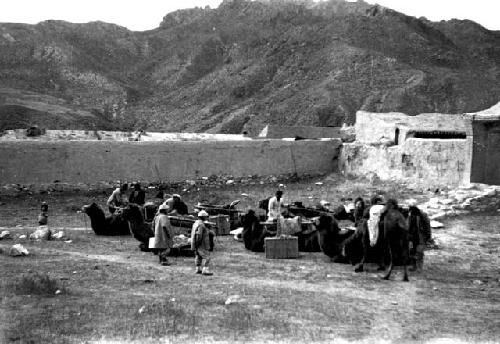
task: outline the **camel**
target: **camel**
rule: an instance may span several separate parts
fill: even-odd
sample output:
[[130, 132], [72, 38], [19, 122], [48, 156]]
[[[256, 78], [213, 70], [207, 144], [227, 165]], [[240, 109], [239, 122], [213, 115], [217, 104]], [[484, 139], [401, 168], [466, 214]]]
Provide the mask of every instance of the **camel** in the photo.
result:
[[343, 246], [343, 242], [353, 234], [353, 232], [349, 230], [341, 230], [339, 227], [337, 222], [333, 216], [323, 215], [316, 220], [316, 225], [321, 251], [330, 257], [331, 261], [337, 263], [345, 263], [348, 261], [342, 252]]
[[91, 225], [92, 229], [96, 235], [105, 235], [109, 236], [122, 235], [130, 235], [130, 231], [129, 229], [128, 222], [122, 218], [121, 214], [116, 214], [106, 217], [104, 212], [96, 203], [92, 203], [89, 205], [84, 205], [81, 210], [90, 217]]
[[134, 238], [141, 242], [139, 246], [142, 251], [148, 251], [149, 238], [154, 237], [154, 234], [152, 230], [150, 225], [145, 222], [142, 209], [138, 205], [134, 204], [129, 204], [121, 210], [121, 214], [124, 219], [130, 224], [130, 230]]
[[385, 270], [385, 263], [389, 263], [389, 268], [383, 278], [389, 280], [395, 262], [401, 263], [404, 268], [404, 275], [403, 280], [408, 282], [407, 265], [409, 251], [408, 244], [408, 228], [406, 220], [402, 210], [398, 206], [396, 200], [390, 198], [387, 202], [378, 225], [378, 237], [373, 247], [370, 243], [370, 235], [367, 224], [368, 220], [364, 219], [356, 233], [344, 242], [346, 255], [350, 261], [354, 264], [361, 260], [355, 269], [355, 273], [364, 271], [364, 263], [369, 262], [378, 262], [379, 266], [378, 270], [381, 271]]
[[409, 256], [409, 244], [408, 239], [409, 235], [407, 221], [398, 207], [397, 201], [393, 199], [389, 199], [386, 204], [386, 210], [384, 218], [384, 233], [385, 245], [389, 259], [389, 269], [383, 278], [387, 280], [389, 279], [394, 265], [395, 257], [398, 253], [400, 256], [404, 271], [403, 281], [408, 281], [407, 264]]

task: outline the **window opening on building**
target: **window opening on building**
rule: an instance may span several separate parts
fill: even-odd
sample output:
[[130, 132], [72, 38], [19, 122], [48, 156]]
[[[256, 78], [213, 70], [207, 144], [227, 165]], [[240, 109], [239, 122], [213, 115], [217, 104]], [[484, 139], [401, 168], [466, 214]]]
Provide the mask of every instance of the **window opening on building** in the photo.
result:
[[433, 139], [466, 139], [466, 134], [465, 132], [457, 131], [411, 131], [407, 133], [407, 138], [412, 138]]

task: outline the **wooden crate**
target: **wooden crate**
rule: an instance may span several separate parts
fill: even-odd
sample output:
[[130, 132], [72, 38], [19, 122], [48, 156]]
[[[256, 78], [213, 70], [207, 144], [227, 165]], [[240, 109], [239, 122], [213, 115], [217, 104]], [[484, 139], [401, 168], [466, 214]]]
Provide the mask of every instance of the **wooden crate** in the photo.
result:
[[267, 259], [279, 259], [298, 258], [298, 237], [278, 237], [276, 238], [265, 238], [265, 250]]
[[229, 215], [217, 215], [215, 216], [210, 216], [210, 222], [214, 222], [216, 225], [215, 229], [216, 235], [229, 235], [230, 233], [230, 224]]

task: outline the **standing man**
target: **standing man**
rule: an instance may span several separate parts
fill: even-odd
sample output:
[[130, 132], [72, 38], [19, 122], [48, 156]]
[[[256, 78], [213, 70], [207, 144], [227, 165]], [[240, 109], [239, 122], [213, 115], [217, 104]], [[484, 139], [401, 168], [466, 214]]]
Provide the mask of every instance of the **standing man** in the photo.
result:
[[108, 207], [111, 214], [115, 212], [117, 207], [125, 206], [128, 202], [127, 193], [128, 189], [128, 185], [129, 184], [125, 183], [120, 185], [120, 187], [115, 189], [109, 198], [107, 202]]
[[167, 266], [171, 265], [167, 258], [168, 255], [173, 244], [173, 237], [171, 228], [170, 221], [167, 215], [167, 211], [168, 207], [163, 203], [159, 208], [159, 212], [157, 216], [153, 219], [154, 237], [154, 244], [152, 248], [159, 250], [158, 254], [160, 265]]
[[409, 231], [410, 258], [411, 264], [410, 271], [422, 272], [424, 260], [424, 250], [427, 239], [430, 237], [430, 221], [426, 214], [417, 207], [416, 202], [412, 202], [409, 206], [409, 215], [407, 219]]
[[145, 192], [142, 188], [140, 182], [135, 182], [133, 185], [133, 189], [129, 197], [129, 203], [133, 203], [142, 206], [145, 204]]
[[268, 222], [272, 222], [277, 221], [278, 218], [281, 214], [281, 209], [283, 205], [283, 201], [282, 194], [283, 196], [283, 191], [280, 190], [276, 191], [275, 196], [273, 197], [269, 200], [268, 209]]
[[193, 225], [191, 235], [191, 249], [195, 251], [195, 257], [196, 273], [201, 274], [206, 276], [213, 275], [209, 268], [210, 260], [210, 244], [209, 231], [204, 222], [209, 219], [209, 214], [205, 210], [201, 210], [198, 214], [198, 218]]

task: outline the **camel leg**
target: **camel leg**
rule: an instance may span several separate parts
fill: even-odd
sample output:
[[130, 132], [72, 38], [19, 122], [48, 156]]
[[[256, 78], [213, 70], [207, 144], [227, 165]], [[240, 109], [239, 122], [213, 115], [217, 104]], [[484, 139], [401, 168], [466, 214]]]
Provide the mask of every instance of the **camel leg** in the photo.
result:
[[364, 265], [366, 258], [366, 252], [364, 252], [363, 255], [361, 262], [356, 266], [354, 271], [357, 272], [363, 272], [364, 270]]
[[402, 255], [404, 274], [403, 281], [409, 281], [408, 276], [407, 266], [407, 262], [409, 255], [408, 246], [408, 242], [404, 242], [403, 240], [403, 246], [402, 244], [403, 249], [402, 251], [403, 255]]
[[404, 270], [404, 274], [403, 281], [409, 281], [408, 277], [407, 266], [405, 262], [403, 266]]
[[369, 240], [369, 236], [367, 228], [365, 228], [364, 232], [363, 230], [362, 240], [363, 252], [363, 256], [361, 261], [356, 267], [354, 271], [357, 272], [362, 272], [364, 269], [364, 264], [368, 255], [368, 251], [370, 244]]
[[391, 274], [393, 269], [393, 258], [391, 246], [389, 243], [388, 247], [389, 261], [389, 268], [386, 274], [382, 279], [389, 280]]

